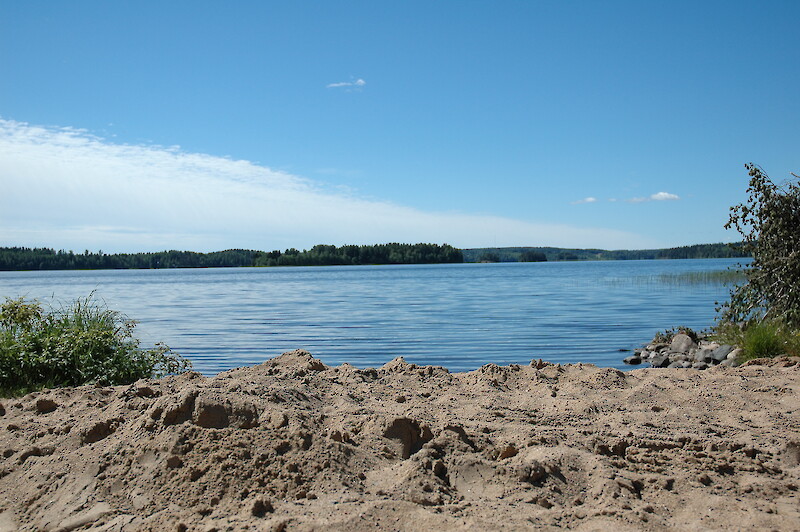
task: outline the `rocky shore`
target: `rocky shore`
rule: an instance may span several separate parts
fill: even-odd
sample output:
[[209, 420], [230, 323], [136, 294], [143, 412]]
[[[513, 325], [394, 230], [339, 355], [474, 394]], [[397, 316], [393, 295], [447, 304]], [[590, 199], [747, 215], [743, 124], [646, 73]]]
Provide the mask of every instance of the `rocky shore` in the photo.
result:
[[195, 373], [121, 386], [56, 389], [0, 401], [0, 530], [47, 531], [97, 530], [112, 531], [335, 530], [353, 532], [372, 530], [800, 530], [800, 367], [795, 359], [762, 360], [740, 367], [711, 367], [703, 372], [678, 369], [639, 369], [627, 372], [581, 364], [486, 365], [468, 373], [451, 373], [441, 367], [413, 365], [399, 358], [379, 368], [330, 367], [303, 351], [293, 351], [253, 367], [230, 370], [209, 379]]
[[647, 362], [654, 368], [690, 368], [702, 370], [718, 365], [732, 367], [738, 365], [737, 361], [742, 352], [740, 348], [729, 345], [721, 345], [715, 342], [703, 340], [696, 341], [686, 333], [675, 334], [670, 343], [654, 341], [642, 348], [634, 350], [634, 355], [624, 358], [623, 362], [630, 365], [637, 365]]

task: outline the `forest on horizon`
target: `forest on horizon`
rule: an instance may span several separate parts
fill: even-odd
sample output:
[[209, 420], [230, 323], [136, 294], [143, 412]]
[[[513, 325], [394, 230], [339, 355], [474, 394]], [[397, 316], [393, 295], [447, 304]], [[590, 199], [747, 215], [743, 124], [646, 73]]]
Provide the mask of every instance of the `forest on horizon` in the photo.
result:
[[101, 251], [93, 252], [86, 250], [82, 253], [48, 248], [0, 247], [0, 271], [96, 269], [139, 269], [296, 266], [460, 263], [465, 262], [524, 262], [610, 260], [640, 260], [747, 257], [740, 244], [704, 244], [663, 249], [639, 250], [614, 250], [543, 247], [519, 247], [459, 249], [452, 246], [426, 243], [410, 244], [391, 243], [372, 245], [317, 245], [308, 250], [293, 249], [266, 251], [235, 249], [207, 253], [171, 250], [159, 252], [107, 254]]

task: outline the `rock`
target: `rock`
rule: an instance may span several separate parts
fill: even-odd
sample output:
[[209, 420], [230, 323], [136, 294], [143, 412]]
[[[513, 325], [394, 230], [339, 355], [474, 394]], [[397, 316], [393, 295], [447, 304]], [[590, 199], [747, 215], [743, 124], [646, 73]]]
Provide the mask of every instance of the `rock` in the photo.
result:
[[624, 364], [634, 365], [638, 365], [642, 363], [642, 358], [639, 356], [637, 356], [633, 355], [635, 356], [630, 356], [623, 359]]
[[712, 350], [704, 348], [697, 351], [694, 356], [694, 362], [703, 362], [708, 363], [712, 361]]
[[730, 367], [734, 367], [738, 365], [738, 361], [734, 358], [732, 359], [728, 359], [724, 360], [717, 365], [721, 366]]
[[715, 362], [720, 362], [726, 359], [728, 354], [736, 348], [730, 345], [722, 345], [716, 349], [711, 353], [711, 357]]
[[693, 369], [704, 370], [708, 368], [709, 367], [708, 363], [704, 362], [695, 362], [692, 366]]
[[661, 367], [659, 368], [667, 367], [670, 363], [670, 359], [668, 355], [658, 354], [650, 358], [650, 363], [652, 367]]
[[670, 345], [670, 348], [675, 351], [682, 352], [688, 352], [692, 348], [696, 348], [697, 346], [695, 342], [687, 335], [682, 333], [679, 333], [674, 336]]
[[743, 349], [739, 348], [736, 348], [728, 354], [726, 358], [735, 360], [739, 358], [743, 353]]
[[666, 367], [671, 369], [678, 368], [683, 368], [683, 362], [681, 361], [674, 361], [676, 362], [672, 362]]

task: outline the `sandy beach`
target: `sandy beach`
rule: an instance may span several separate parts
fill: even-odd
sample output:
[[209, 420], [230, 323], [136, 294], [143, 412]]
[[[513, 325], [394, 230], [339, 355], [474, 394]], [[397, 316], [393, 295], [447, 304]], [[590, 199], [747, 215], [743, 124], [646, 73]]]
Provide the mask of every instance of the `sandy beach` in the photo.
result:
[[234, 369], [208, 379], [195, 373], [121, 386], [56, 389], [1, 401], [0, 432], [0, 530], [348, 530], [742, 530], [800, 530], [800, 369], [795, 358], [756, 362], [738, 368], [617, 370], [581, 364], [561, 366], [535, 361], [526, 366], [490, 364], [468, 373], [451, 373], [440, 367], [412, 365], [398, 358], [380, 368], [328, 367], [304, 351], [294, 351], [253, 367]]

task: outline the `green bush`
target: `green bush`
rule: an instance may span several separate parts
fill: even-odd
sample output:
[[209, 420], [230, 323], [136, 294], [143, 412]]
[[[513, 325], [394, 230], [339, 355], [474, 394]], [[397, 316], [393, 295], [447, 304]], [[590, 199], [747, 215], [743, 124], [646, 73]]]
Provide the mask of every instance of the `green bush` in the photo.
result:
[[139, 340], [133, 336], [135, 322], [95, 301], [91, 295], [76, 301], [69, 307], [46, 312], [37, 301], [27, 302], [22, 298], [15, 299], [7, 298], [0, 308], [0, 396], [17, 395], [44, 388], [66, 386], [75, 386], [92, 383], [102, 385], [126, 384], [142, 378], [160, 377], [169, 374], [184, 372], [191, 366], [190, 362], [160, 343], [151, 349], [141, 349]]

